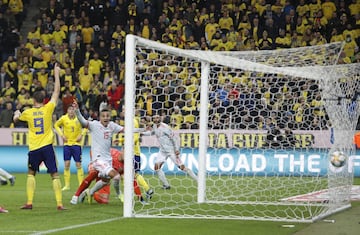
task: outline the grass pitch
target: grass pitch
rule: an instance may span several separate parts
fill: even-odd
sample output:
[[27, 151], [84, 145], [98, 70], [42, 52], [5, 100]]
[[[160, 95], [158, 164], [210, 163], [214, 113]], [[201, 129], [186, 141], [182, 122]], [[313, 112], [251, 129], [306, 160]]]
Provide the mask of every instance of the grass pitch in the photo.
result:
[[[57, 211], [50, 176], [44, 173], [41, 173], [36, 176], [36, 187], [33, 210], [21, 210], [20, 208], [26, 201], [25, 185], [26, 181], [26, 174], [15, 174], [16, 178], [15, 186], [0, 186], [0, 204], [10, 211], [7, 213], [0, 214], [0, 234], [101, 234], [166, 234], [171, 233], [172, 235], [197, 234], [215, 234], [239, 235], [243, 234], [262, 235], [288, 235], [293, 234], [311, 225], [300, 223], [294, 225], [294, 227], [283, 227], [287, 223], [279, 222], [265, 222], [233, 220], [195, 219], [153, 219], [131, 218], [122, 218], [122, 212], [123, 208], [121, 202], [112, 196], [108, 205], [103, 205], [95, 203], [90, 205], [86, 203], [73, 206], [69, 202], [76, 189], [77, 184], [75, 175], [72, 175], [72, 190], [63, 192], [63, 198], [64, 206], [69, 209], [65, 211]], [[354, 205], [360, 208], [359, 202]]]

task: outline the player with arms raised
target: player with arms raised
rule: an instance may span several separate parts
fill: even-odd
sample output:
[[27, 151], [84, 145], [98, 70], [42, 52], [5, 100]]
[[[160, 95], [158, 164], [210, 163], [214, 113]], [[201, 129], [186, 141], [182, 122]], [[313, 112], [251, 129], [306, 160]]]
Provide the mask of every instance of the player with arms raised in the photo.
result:
[[92, 136], [91, 149], [91, 155], [92, 157], [91, 162], [94, 169], [99, 172], [99, 175], [102, 179], [96, 182], [96, 183], [90, 190], [88, 189], [81, 193], [78, 199], [79, 201], [83, 201], [85, 196], [87, 196], [90, 203], [93, 194], [109, 183], [108, 178], [113, 179], [113, 183], [115, 190], [118, 196], [120, 193], [120, 174], [112, 166], [112, 159], [110, 151], [112, 142], [112, 135], [121, 132], [125, 129], [123, 127], [110, 120], [111, 119], [111, 115], [110, 111], [107, 106], [102, 104], [100, 107], [100, 121], [97, 120], [89, 121], [84, 118], [79, 109], [78, 104], [75, 100], [73, 104], [75, 109], [75, 113], [78, 119], [83, 127], [87, 128]]
[[33, 201], [36, 183], [35, 176], [39, 169], [41, 162], [44, 162], [47, 168], [47, 172], [51, 175], [53, 188], [55, 195], [58, 210], [64, 210], [62, 200], [61, 181], [58, 173], [57, 162], [53, 146], [54, 137], [52, 117], [55, 107], [57, 103], [60, 91], [60, 68], [58, 64], [55, 64], [54, 69], [54, 73], [55, 81], [54, 90], [48, 103], [44, 105], [45, 93], [43, 90], [35, 91], [33, 95], [34, 103], [33, 107], [26, 110], [21, 113], [19, 110], [16, 110], [13, 118], [14, 122], [21, 121], [27, 122], [29, 134], [28, 172], [26, 185], [27, 203], [20, 209], [33, 209]]

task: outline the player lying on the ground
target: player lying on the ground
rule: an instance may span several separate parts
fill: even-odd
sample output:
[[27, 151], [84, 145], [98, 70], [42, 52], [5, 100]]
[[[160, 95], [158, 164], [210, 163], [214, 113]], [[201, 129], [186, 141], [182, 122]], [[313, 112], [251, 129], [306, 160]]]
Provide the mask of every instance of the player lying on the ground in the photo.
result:
[[[84, 199], [86, 194], [84, 192], [89, 186], [93, 180], [99, 180], [98, 173], [89, 163], [88, 175], [82, 182], [75, 193], [70, 202], [72, 204], [76, 204]], [[118, 171], [122, 176], [123, 174], [124, 164], [123, 153], [115, 148], [111, 148], [111, 152], [113, 168]], [[108, 203], [110, 194], [110, 185], [107, 185], [101, 189], [94, 194], [94, 199], [99, 203], [104, 203], [102, 204]], [[140, 202], [144, 205], [148, 204], [142, 196], [140, 188], [138, 185], [136, 180], [134, 178], [134, 191]], [[121, 194], [116, 196], [123, 202], [123, 194]]]
[[6, 185], [9, 183], [6, 181], [9, 181], [12, 187], [13, 185], [14, 187], [15, 181], [15, 176], [12, 175], [8, 172], [2, 168], [0, 168], [0, 185]]

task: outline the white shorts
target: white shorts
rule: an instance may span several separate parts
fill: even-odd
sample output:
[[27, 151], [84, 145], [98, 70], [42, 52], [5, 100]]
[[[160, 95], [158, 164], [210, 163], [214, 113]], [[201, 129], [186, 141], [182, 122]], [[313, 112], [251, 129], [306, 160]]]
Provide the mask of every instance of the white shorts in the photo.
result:
[[109, 174], [112, 169], [112, 160], [109, 161], [101, 159], [97, 159], [93, 161], [92, 164], [93, 169], [95, 169], [100, 174], [97, 176], [105, 178], [109, 177]]
[[176, 165], [179, 167], [183, 164], [180, 158], [175, 155], [177, 154], [173, 153], [168, 153], [158, 152], [155, 157], [155, 163], [161, 164], [162, 163], [166, 162], [166, 161], [169, 157], [174, 163]]

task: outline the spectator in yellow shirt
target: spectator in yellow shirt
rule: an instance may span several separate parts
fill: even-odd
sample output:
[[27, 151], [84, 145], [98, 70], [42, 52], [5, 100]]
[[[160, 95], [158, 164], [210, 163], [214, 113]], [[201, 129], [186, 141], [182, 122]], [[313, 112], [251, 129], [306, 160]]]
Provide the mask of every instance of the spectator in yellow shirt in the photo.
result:
[[[33, 98], [31, 97], [30, 92], [31, 91], [29, 91], [24, 88], [21, 91], [21, 95], [18, 96], [18, 100], [22, 107], [32, 107], [34, 104]], [[24, 91], [24, 95], [22, 95], [23, 93]]]
[[310, 41], [310, 45], [314, 46], [317, 45], [323, 45], [327, 43], [326, 39], [325, 39], [319, 31], [315, 32], [314, 31], [314, 36], [313, 40]]
[[332, 43], [335, 42], [339, 42], [344, 41], [344, 38], [342, 34], [339, 34], [337, 28], [333, 28], [331, 34], [330, 42]]
[[36, 26], [34, 26], [27, 34], [27, 40], [30, 41], [33, 39], [40, 39], [40, 31], [38, 31]]
[[86, 94], [89, 90], [92, 82], [93, 82], [94, 79], [92, 74], [89, 73], [89, 69], [88, 67], [84, 67], [84, 72], [83, 74], [79, 74], [80, 89]]
[[322, 3], [321, 8], [323, 12], [323, 14], [327, 20], [330, 20], [333, 16], [333, 11], [334, 13], [337, 9], [335, 3], [331, 0], [326, 0], [324, 1], [326, 2]]
[[57, 47], [57, 50], [55, 54], [56, 61], [60, 63], [62, 67], [63, 66], [64, 67], [66, 63], [66, 58], [70, 56], [69, 55], [65, 49], [65, 48], [63, 44], [59, 44], [55, 47]]
[[357, 0], [352, 0], [352, 1], [348, 6], [348, 7], [350, 11], [350, 15], [355, 17], [357, 15], [360, 13], [360, 2]]
[[223, 34], [227, 34], [229, 31], [231, 26], [233, 26], [233, 20], [229, 15], [228, 9], [223, 12], [223, 16], [219, 19], [219, 24], [218, 22], [221, 31], [222, 33]]
[[66, 33], [65, 32], [61, 30], [60, 25], [61, 24], [57, 24], [56, 26], [55, 24], [55, 29], [53, 33], [52, 34], [53, 39], [55, 43], [55, 44], [62, 45], [64, 41], [67, 37]]
[[358, 46], [356, 42], [352, 38], [350, 34], [347, 34], [345, 40], [345, 42], [343, 50], [345, 53], [346, 57], [350, 57], [354, 56], [355, 50]]
[[40, 83], [42, 88], [45, 88], [47, 85], [48, 80], [49, 76], [49, 75], [46, 70], [47, 69], [43, 67], [41, 68], [40, 68], [38, 72], [35, 73], [36, 78], [37, 78]]
[[83, 39], [83, 43], [86, 44], [91, 44], [93, 42], [94, 36], [94, 30], [91, 26], [89, 21], [86, 21], [84, 26], [81, 30], [82, 37]]
[[219, 27], [218, 23], [215, 22], [215, 18], [213, 17], [211, 17], [209, 23], [206, 24], [205, 29], [205, 35], [208, 43], [210, 43], [213, 38], [213, 34], [214, 36], [216, 32]]
[[89, 60], [89, 66], [92, 67], [92, 71], [91, 71], [93, 75], [100, 75], [102, 69], [104, 65], [104, 60], [103, 62], [100, 58], [99, 60], [99, 55], [98, 53], [94, 53], [94, 54], [93, 58]]
[[290, 48], [291, 44], [291, 39], [287, 37], [286, 38], [285, 31], [285, 30], [281, 28], [279, 30], [279, 35], [275, 40], [275, 44], [277, 49], [286, 48]]
[[51, 49], [51, 46], [49, 44], [45, 44], [47, 45], [44, 45], [43, 50], [41, 53], [41, 54], [43, 61], [45, 61], [47, 63], [51, 61], [51, 57], [55, 54], [54, 53]]
[[315, 18], [318, 11], [321, 10], [321, 3], [320, 5], [321, 1], [319, 0], [310, 0], [312, 1], [308, 4], [310, 13], [309, 14], [309, 20], [313, 21], [313, 18]]
[[310, 8], [309, 8], [308, 4], [305, 3], [305, 0], [300, 0], [299, 3], [300, 4], [296, 7], [296, 11], [299, 17], [300, 15], [301, 17], [306, 15], [310, 12]]
[[78, 72], [79, 76], [80, 75], [85, 73], [85, 68], [87, 68], [89, 74], [94, 74], [93, 71], [93, 67], [91, 67], [88, 60], [85, 60], [84, 63], [85, 64], [81, 67], [80, 68]]
[[23, 8], [23, 1], [21, 0], [9, 0], [8, 3], [8, 8], [9, 8], [11, 13], [13, 14], [15, 18], [16, 24], [17, 29], [20, 30], [22, 26], [23, 22], [23, 21], [25, 18]]
[[23, 88], [27, 89], [25, 90], [30, 90], [30, 88], [32, 84], [33, 78], [33, 74], [28, 66], [24, 66], [24, 67], [21, 72], [20, 70], [18, 73], [18, 77], [19, 81], [18, 86], [18, 91], [19, 91]]
[[43, 45], [50, 45], [52, 40], [53, 40], [53, 36], [51, 32], [50, 33], [49, 28], [45, 27], [44, 28], [44, 32], [40, 34], [40, 40], [41, 40]]
[[116, 40], [120, 37], [118, 36], [122, 36], [123, 39], [126, 35], [126, 32], [123, 30], [121, 25], [116, 25], [116, 28], [111, 37], [112, 37], [112, 39]]

